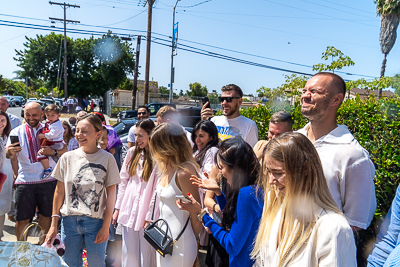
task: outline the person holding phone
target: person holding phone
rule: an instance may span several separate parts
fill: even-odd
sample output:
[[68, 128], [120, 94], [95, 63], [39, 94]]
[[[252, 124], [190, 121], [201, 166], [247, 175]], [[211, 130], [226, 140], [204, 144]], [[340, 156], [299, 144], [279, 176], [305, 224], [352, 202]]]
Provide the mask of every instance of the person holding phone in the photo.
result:
[[223, 213], [221, 226], [207, 214], [206, 209], [202, 209], [199, 202], [189, 195], [192, 203], [175, 202], [180, 209], [186, 210], [195, 215], [210, 231], [214, 237], [225, 249], [229, 256], [229, 266], [238, 267], [251, 267], [254, 262], [250, 257], [254, 239], [257, 233], [262, 213], [263, 205], [263, 190], [256, 185], [260, 170], [260, 165], [250, 145], [239, 136], [236, 136], [223, 141], [220, 146], [217, 156], [217, 167], [219, 171], [231, 186], [226, 197], [217, 182], [217, 177], [212, 176], [208, 179], [202, 179], [193, 175], [190, 180], [197, 186], [214, 192], [219, 205]]
[[156, 267], [156, 252], [152, 246], [144, 239], [144, 229], [151, 221], [153, 206], [156, 205], [155, 200], [155, 191], [159, 177], [156, 166], [153, 162], [149, 149], [149, 136], [155, 125], [151, 119], [145, 119], [140, 121], [136, 124], [135, 137], [135, 146], [129, 149], [120, 172], [121, 180], [118, 189], [118, 195], [112, 222], [114, 225], [117, 223], [122, 225], [122, 266], [125, 267], [131, 266]]
[[68, 266], [82, 266], [82, 257], [83, 247], [87, 248], [87, 258], [89, 266], [104, 266], [106, 254], [106, 249], [109, 232], [109, 228], [116, 198], [116, 186], [120, 181], [117, 163], [111, 154], [99, 148], [98, 144], [102, 131], [102, 122], [96, 115], [87, 115], [80, 120], [77, 125], [76, 137], [80, 147], [63, 155], [59, 160], [52, 174], [57, 180], [57, 186], [54, 195], [51, 226], [46, 238], [46, 243], [52, 244], [57, 232], [59, 219], [62, 214], [61, 227], [61, 238], [66, 248], [63, 257]]
[[220, 141], [222, 141], [236, 135], [241, 135], [244, 140], [254, 147], [258, 140], [258, 131], [256, 123], [250, 119], [240, 115], [240, 107], [242, 103], [243, 92], [241, 88], [233, 83], [225, 86], [221, 88], [222, 93], [219, 99], [222, 109], [223, 116], [214, 116], [213, 118], [214, 113], [212, 109], [208, 107], [209, 102], [204, 104], [201, 111], [201, 120], [211, 120], [217, 127]]

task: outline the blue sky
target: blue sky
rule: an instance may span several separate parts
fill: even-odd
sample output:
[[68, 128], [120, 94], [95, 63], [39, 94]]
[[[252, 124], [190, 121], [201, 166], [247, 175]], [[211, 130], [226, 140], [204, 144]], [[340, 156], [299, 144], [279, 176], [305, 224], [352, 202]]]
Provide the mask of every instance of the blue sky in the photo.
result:
[[[357, 65], [343, 69], [344, 72], [379, 77], [383, 57], [379, 42], [380, 18], [376, 18], [374, 0], [250, 0], [246, 1], [232, 0], [228, 1], [214, 0], [181, 0], [178, 4], [176, 19], [179, 23], [179, 44], [188, 45], [208, 51], [265, 65], [307, 73], [313, 73], [311, 68], [282, 62], [283, 61], [309, 66], [322, 62], [321, 53], [329, 46], [334, 46], [353, 59]], [[262, 86], [274, 88], [284, 83], [284, 75], [290, 73], [233, 62], [180, 50], [178, 49], [178, 55], [174, 57], [175, 73], [174, 89], [186, 91], [192, 82], [199, 82], [207, 87], [209, 91], [220, 89], [223, 85], [234, 83], [240, 86], [245, 93], [254, 93]], [[80, 8], [67, 8], [67, 19], [81, 21], [79, 25], [69, 24], [68, 28], [85, 30], [104, 31], [114, 27], [113, 32], [136, 34], [140, 33], [121, 29], [146, 31], [147, 23], [147, 7], [143, 7], [144, 0], [71, 0], [70, 4], [80, 5]], [[60, 6], [50, 5], [48, 1], [38, 0], [3, 1], [0, 13], [0, 20], [46, 25], [50, 25], [49, 17], [63, 18], [63, 10]], [[37, 34], [48, 34], [48, 31], [34, 30], [4, 26], [0, 25], [0, 74], [7, 78], [12, 78], [17, 69], [14, 49], [23, 49], [24, 36], [33, 37]], [[170, 79], [170, 59], [171, 51], [169, 47], [152, 43], [150, 79], [158, 81], [159, 85], [168, 86]], [[157, 0], [153, 12], [153, 32], [170, 36], [172, 29], [172, 10], [175, 0]], [[388, 56], [386, 75], [391, 76], [400, 72], [400, 39], [397, 42]], [[141, 73], [138, 79], [144, 79], [146, 42], [142, 41], [140, 57]], [[361, 76], [341, 74], [344, 79], [357, 79]], [[204, 44], [245, 53], [252, 55], [242, 54], [199, 44]], [[74, 38], [84, 38], [90, 36], [79, 34], [68, 34]], [[9, 15], [41, 19], [37, 20], [6, 16]], [[135, 39], [132, 46], [136, 47]], [[61, 27], [61, 22], [55, 25]], [[83, 26], [92, 25], [101, 27]]]

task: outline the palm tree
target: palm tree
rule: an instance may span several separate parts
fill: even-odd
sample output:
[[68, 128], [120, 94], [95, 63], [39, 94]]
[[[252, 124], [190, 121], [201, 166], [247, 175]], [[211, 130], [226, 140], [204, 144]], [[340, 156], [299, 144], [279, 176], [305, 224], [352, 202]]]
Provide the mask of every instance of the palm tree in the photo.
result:
[[[396, 40], [397, 34], [397, 29], [399, 24], [400, 14], [400, 4], [399, 0], [373, 0], [377, 6], [377, 15], [381, 17], [381, 21], [380, 40], [381, 50], [384, 55], [384, 57], [381, 69], [381, 73], [380, 77], [384, 77], [386, 65], [386, 61], [388, 53], [390, 52], [394, 45]], [[382, 89], [379, 89], [379, 97], [383, 96], [382, 95]]]

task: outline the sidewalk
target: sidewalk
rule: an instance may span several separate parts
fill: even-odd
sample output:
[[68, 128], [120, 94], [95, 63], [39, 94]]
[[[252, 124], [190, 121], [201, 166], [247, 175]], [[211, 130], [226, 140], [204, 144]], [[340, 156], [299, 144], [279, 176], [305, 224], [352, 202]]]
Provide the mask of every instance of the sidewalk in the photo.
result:
[[17, 240], [15, 233], [15, 223], [11, 221], [8, 220], [7, 215], [5, 217], [4, 231], [3, 232], [4, 236], [2, 237], [2, 241], [5, 241], [16, 242]]

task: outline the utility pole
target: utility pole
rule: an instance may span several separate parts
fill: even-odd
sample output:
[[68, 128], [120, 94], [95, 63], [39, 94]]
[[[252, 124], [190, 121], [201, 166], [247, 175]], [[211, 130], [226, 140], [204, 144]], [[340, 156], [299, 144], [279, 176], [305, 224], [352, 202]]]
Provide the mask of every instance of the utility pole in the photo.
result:
[[135, 57], [135, 61], [134, 76], [132, 95], [132, 100], [131, 109], [134, 110], [135, 110], [136, 103], [137, 87], [138, 74], [139, 58], [141, 41], [141, 37], [140, 34], [137, 38], [136, 59]]
[[146, 48], [146, 58], [145, 73], [144, 94], [144, 104], [148, 104], [149, 98], [148, 96], [149, 92], [149, 80], [150, 62], [150, 58], [151, 38], [151, 31], [152, 15], [152, 11], [153, 5], [155, 0], [145, 0], [147, 1], [144, 3], [144, 7], [148, 2], [148, 18], [147, 27]]
[[63, 21], [64, 23], [64, 97], [67, 98], [68, 98], [68, 94], [67, 77], [67, 48], [66, 29], [66, 24], [67, 22], [76, 23], [80, 23], [79, 21], [75, 21], [69, 20], [66, 19], [66, 9], [69, 7], [80, 8], [80, 6], [67, 4], [64, 2], [65, 3], [60, 3], [49, 1], [49, 2], [52, 6], [53, 4], [63, 6], [64, 12], [64, 19], [53, 18], [49, 18], [50, 20], [54, 20]]
[[28, 76], [25, 77], [26, 87], [26, 102], [29, 98], [28, 89]]
[[181, 0], [177, 0], [175, 5], [173, 9], [173, 15], [172, 34], [172, 43], [171, 48], [172, 46], [171, 55], [171, 73], [170, 88], [169, 99], [169, 103], [172, 103], [173, 95], [173, 85], [174, 81], [175, 71], [173, 64], [174, 51], [177, 44], [176, 45], [177, 40], [175, 34], [175, 17], [176, 7], [178, 3]]

